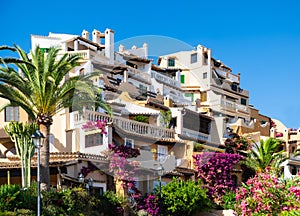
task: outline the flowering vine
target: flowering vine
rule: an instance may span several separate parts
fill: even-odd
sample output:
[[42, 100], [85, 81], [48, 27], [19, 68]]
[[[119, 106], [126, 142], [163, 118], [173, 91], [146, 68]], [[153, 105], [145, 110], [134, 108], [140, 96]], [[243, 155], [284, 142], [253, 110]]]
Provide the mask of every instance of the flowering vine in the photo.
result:
[[244, 159], [244, 157], [237, 154], [222, 153], [206, 152], [202, 152], [204, 153], [194, 156], [195, 164], [197, 168], [198, 174], [198, 178], [200, 178], [202, 182], [204, 187], [207, 188], [207, 194], [209, 198], [218, 204], [222, 202], [222, 197], [227, 191], [231, 191], [235, 190], [237, 186], [235, 181], [232, 175], [233, 167], [240, 162], [239, 161]]
[[127, 160], [130, 158], [134, 158], [141, 154], [140, 153], [138, 149], [133, 149], [130, 147], [125, 146], [121, 145], [122, 146], [116, 146], [112, 144], [109, 144], [109, 151], [110, 149], [109, 156], [110, 160], [109, 167], [109, 171], [113, 173], [115, 178], [122, 181], [122, 185], [124, 189], [130, 189], [135, 191], [136, 190], [134, 182], [135, 182], [135, 171], [139, 164], [136, 161], [132, 160]]
[[89, 121], [82, 125], [82, 129], [85, 130], [92, 130], [99, 129], [101, 134], [107, 134], [106, 128], [107, 124], [107, 121], [105, 120], [98, 120], [96, 121]]

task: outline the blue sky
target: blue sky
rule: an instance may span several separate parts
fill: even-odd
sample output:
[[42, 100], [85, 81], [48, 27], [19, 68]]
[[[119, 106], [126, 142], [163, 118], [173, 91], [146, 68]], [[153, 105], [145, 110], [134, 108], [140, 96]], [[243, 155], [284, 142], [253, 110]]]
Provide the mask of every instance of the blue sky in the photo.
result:
[[280, 120], [288, 127], [296, 128], [300, 127], [300, 102], [298, 93], [300, 92], [300, 68], [298, 64], [300, 60], [300, 3], [296, 0], [276, 1], [261, 0], [243, 1], [206, 1], [197, 0], [177, 1], [159, 1], [155, 0], [147, 1], [142, 0], [136, 1], [101, 1], [97, 0], [83, 1], [38, 1], [2, 0], [0, 17], [2, 21], [0, 29], [0, 45], [7, 45], [19, 44], [24, 50], [30, 51], [30, 34], [46, 35], [50, 32], [59, 33], [81, 34], [83, 29], [90, 31], [97, 29], [103, 32], [107, 27], [115, 30], [115, 41], [123, 40], [131, 37], [147, 35], [159, 35], [174, 38], [193, 46], [201, 44], [212, 49], [214, 58], [219, 59], [232, 68], [234, 73], [241, 72], [241, 87], [250, 91], [250, 103], [260, 110], [260, 113]]

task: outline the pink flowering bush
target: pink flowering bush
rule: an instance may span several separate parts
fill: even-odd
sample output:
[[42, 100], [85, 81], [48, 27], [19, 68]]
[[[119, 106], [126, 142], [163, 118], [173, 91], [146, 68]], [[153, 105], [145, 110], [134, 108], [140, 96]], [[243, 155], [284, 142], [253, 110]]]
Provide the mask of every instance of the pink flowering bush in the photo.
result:
[[222, 197], [226, 192], [235, 190], [237, 185], [233, 178], [232, 173], [234, 165], [238, 164], [240, 160], [242, 160], [245, 158], [243, 156], [236, 154], [222, 153], [206, 152], [202, 152], [204, 153], [194, 156], [195, 164], [197, 168], [198, 174], [198, 178], [200, 178], [204, 187], [207, 188], [207, 194], [209, 198], [213, 201], [218, 204], [222, 204]]
[[109, 170], [112, 174], [113, 172], [114, 178], [115, 178], [122, 181], [122, 184], [123, 188], [131, 189], [135, 191], [136, 190], [135, 185], [135, 171], [139, 164], [134, 161], [130, 161], [127, 159], [136, 157], [141, 154], [140, 153], [138, 149], [132, 149], [131, 147], [123, 146], [116, 146], [110, 143], [109, 148], [110, 149], [109, 156]]
[[85, 130], [94, 130], [99, 129], [101, 132], [101, 134], [107, 134], [107, 132], [105, 128], [106, 128], [107, 122], [108, 121], [96, 120], [98, 121], [93, 122], [95, 121], [90, 121], [86, 122], [83, 126], [82, 124], [82, 129]]
[[236, 201], [235, 210], [237, 215], [245, 216], [252, 215], [279, 215], [285, 211], [295, 211], [300, 210], [300, 180], [299, 176], [291, 180], [286, 181], [278, 179], [270, 174], [270, 171], [265, 173], [259, 173], [254, 177], [250, 179], [241, 187], [237, 190], [236, 197]]

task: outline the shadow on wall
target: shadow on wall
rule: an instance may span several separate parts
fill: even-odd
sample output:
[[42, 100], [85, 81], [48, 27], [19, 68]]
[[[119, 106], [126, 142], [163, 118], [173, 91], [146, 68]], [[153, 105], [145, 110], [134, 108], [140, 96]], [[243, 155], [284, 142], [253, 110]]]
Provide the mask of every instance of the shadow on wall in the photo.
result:
[[[210, 128], [211, 142], [214, 143], [220, 143], [221, 141], [221, 139], [219, 131], [216, 129], [218, 128], [217, 125], [218, 118], [215, 118], [215, 120], [211, 121], [211, 130]], [[221, 119], [223, 123], [223, 118], [221, 118]]]

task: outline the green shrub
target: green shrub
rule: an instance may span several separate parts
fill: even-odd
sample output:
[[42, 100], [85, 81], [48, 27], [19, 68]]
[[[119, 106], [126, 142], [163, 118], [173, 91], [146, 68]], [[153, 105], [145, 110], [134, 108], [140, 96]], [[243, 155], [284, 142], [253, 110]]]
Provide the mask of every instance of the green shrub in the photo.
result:
[[133, 119], [134, 120], [139, 122], [148, 123], [149, 123], [149, 117], [148, 116], [140, 115], [136, 115], [138, 116], [134, 116]]
[[17, 210], [13, 212], [11, 211], [0, 212], [0, 216], [34, 216], [37, 214], [33, 211], [28, 209], [17, 209]]
[[18, 202], [18, 197], [20, 193], [21, 187], [20, 185], [9, 185], [5, 184], [0, 186], [0, 212], [9, 211], [13, 211], [16, 206]]
[[[172, 181], [165, 186], [162, 187], [162, 207], [161, 211], [163, 215], [191, 215], [197, 211], [203, 211], [212, 208], [213, 206], [210, 200], [206, 194], [206, 189], [203, 188], [200, 179], [198, 182], [192, 181], [185, 181], [177, 179], [173, 179]], [[157, 196], [160, 197], [159, 190], [157, 190]]]
[[233, 191], [229, 191], [227, 192], [222, 196], [222, 200], [221, 207], [226, 210], [229, 209], [234, 209], [236, 202], [236, 193]]
[[280, 214], [280, 216], [299, 216], [300, 214], [300, 210], [291, 210], [289, 211], [282, 211]]
[[123, 215], [123, 207], [122, 207], [125, 202], [125, 201], [122, 197], [118, 197], [115, 193], [111, 191], [106, 191], [102, 197], [100, 197], [100, 203], [99, 210], [106, 216], [114, 216]]

